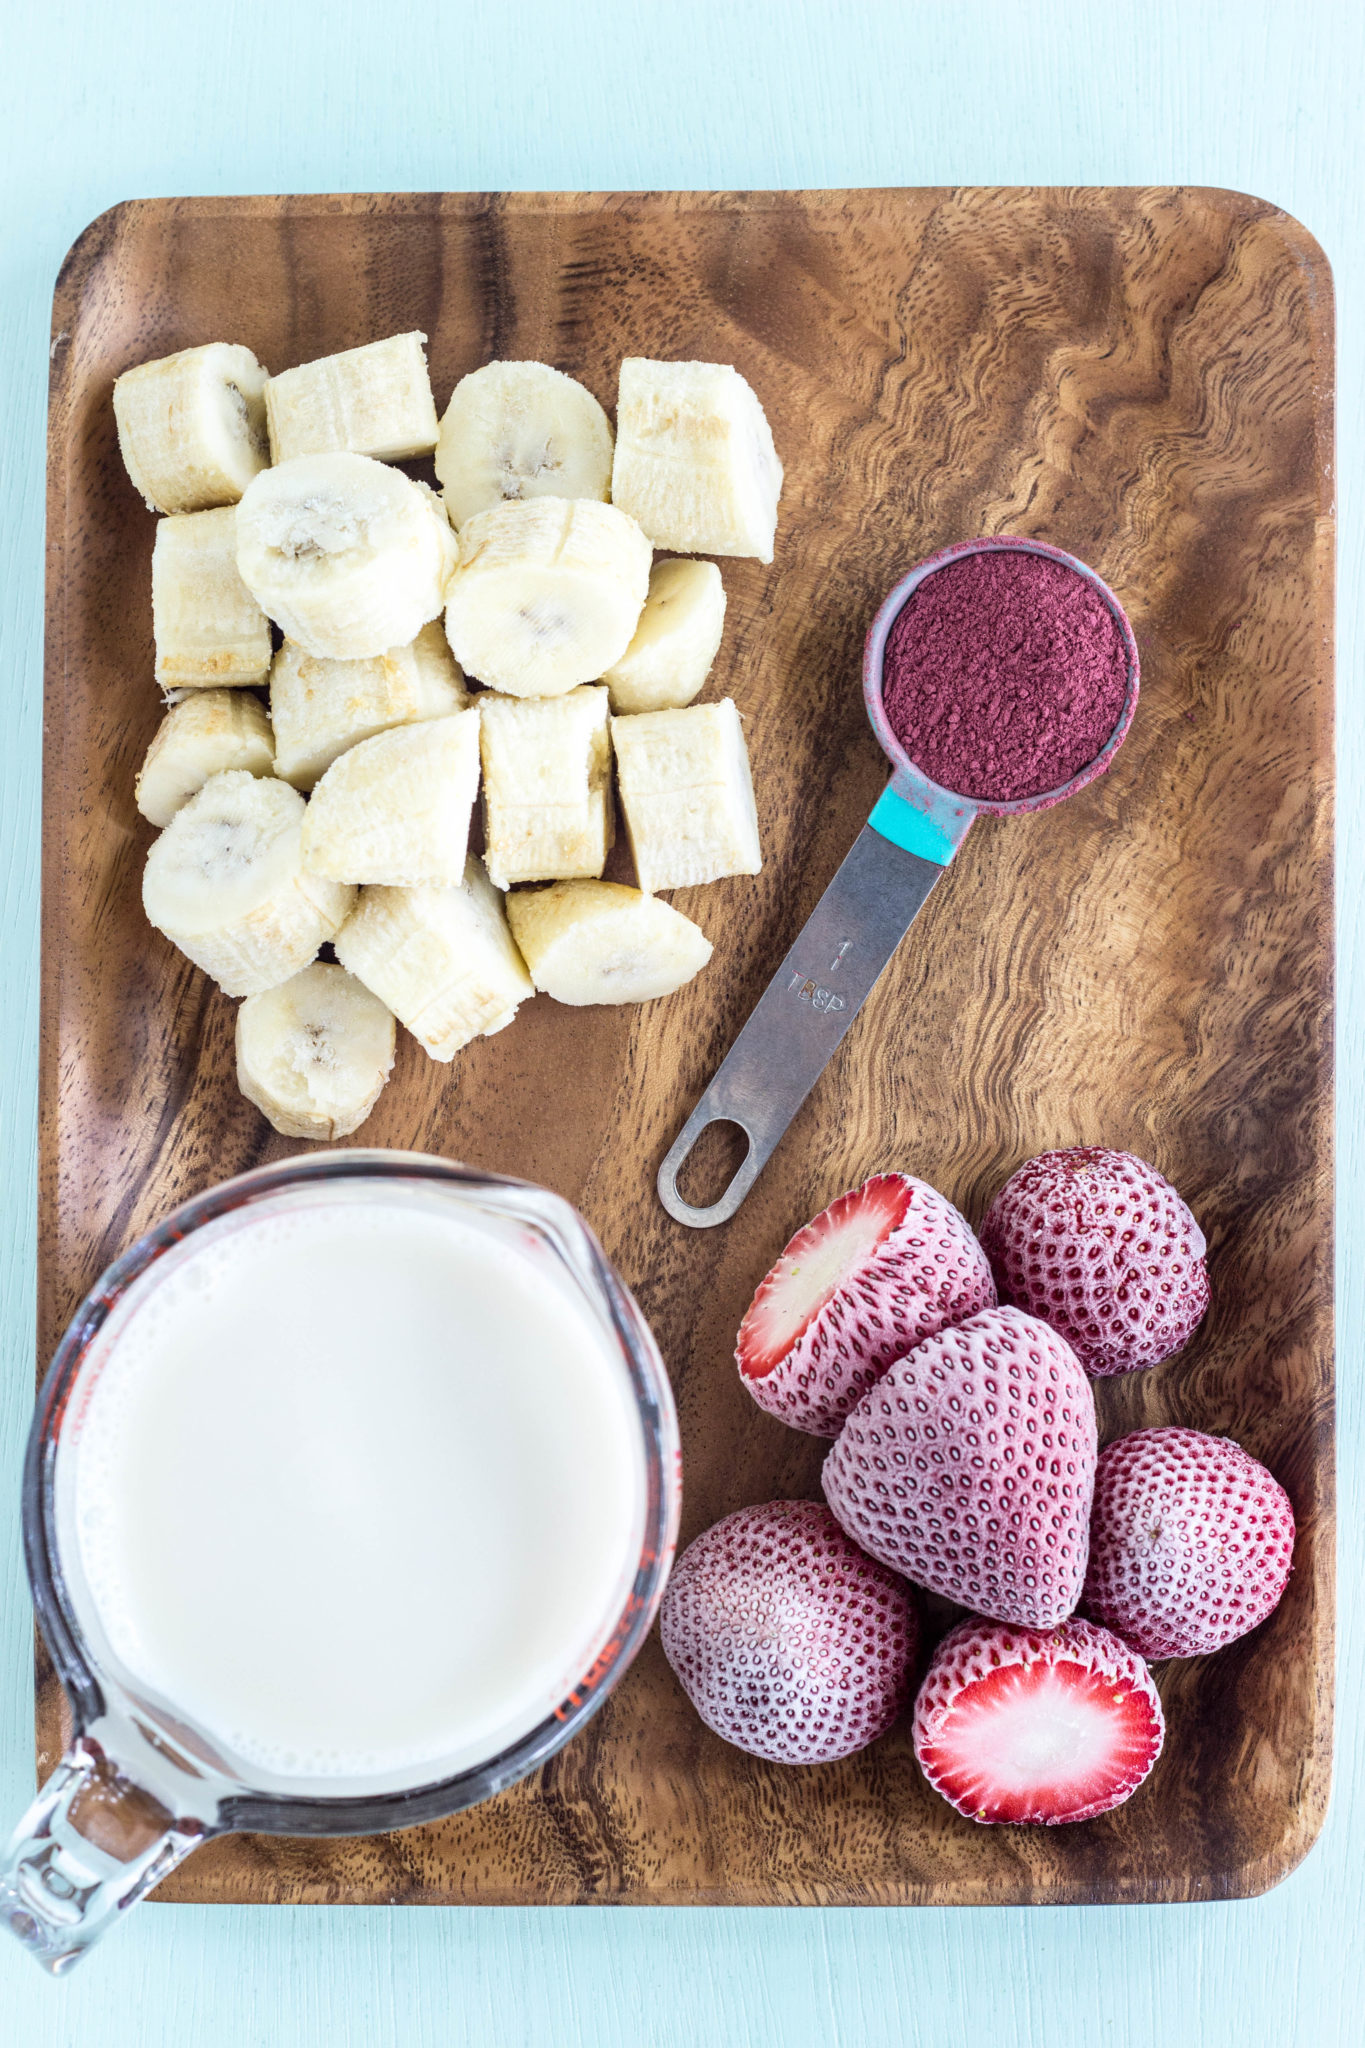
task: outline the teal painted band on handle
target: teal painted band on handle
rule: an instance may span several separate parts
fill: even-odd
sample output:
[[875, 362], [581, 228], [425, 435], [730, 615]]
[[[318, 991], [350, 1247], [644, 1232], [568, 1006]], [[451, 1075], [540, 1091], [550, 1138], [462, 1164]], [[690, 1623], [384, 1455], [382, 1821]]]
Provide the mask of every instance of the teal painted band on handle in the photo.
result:
[[944, 819], [932, 816], [900, 795], [893, 784], [889, 784], [872, 809], [868, 822], [880, 835], [910, 853], [944, 867], [950, 863], [975, 814], [969, 807]]

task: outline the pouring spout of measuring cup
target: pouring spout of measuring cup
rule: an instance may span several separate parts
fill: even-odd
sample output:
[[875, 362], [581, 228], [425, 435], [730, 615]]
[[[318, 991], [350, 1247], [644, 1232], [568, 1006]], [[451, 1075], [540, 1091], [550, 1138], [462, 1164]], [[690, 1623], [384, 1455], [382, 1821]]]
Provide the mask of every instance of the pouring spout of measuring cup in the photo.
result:
[[[676, 1221], [695, 1227], [717, 1226], [734, 1216], [964, 838], [977, 812], [972, 804], [898, 775], [883, 792], [847, 855], [659, 1168], [657, 1183], [661, 1203]], [[705, 1208], [690, 1205], [677, 1190], [677, 1174], [705, 1128], [713, 1122], [732, 1122], [746, 1134], [749, 1149], [721, 1197]]]
[[[869, 722], [895, 773], [845, 859], [660, 1166], [656, 1183], [663, 1206], [676, 1221], [694, 1227], [713, 1227], [732, 1219], [980, 812], [999, 815], [1050, 808], [1105, 772], [1130, 728], [1140, 686], [1138, 652], [1131, 627], [1116, 596], [1090, 566], [1044, 542], [1012, 536], [994, 536], [954, 545], [916, 565], [892, 589], [874, 617], [864, 651], [863, 694]], [[888, 715], [883, 692], [883, 669], [892, 628], [924, 580], [971, 556], [1035, 556], [1080, 578], [1109, 610], [1116, 630], [1116, 720], [1097, 753], [1038, 794], [974, 798], [953, 793], [931, 780], [909, 757]], [[692, 1206], [678, 1193], [677, 1176], [704, 1129], [714, 1122], [732, 1122], [746, 1134], [747, 1152], [723, 1194], [707, 1207]]]

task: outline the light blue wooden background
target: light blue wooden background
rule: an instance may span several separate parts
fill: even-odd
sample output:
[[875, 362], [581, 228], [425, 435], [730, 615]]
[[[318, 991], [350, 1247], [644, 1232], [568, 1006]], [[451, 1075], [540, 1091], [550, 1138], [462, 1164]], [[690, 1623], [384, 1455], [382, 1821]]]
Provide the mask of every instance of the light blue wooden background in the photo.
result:
[[1340, 1205], [1341, 1641], [1337, 1780], [1327, 1833], [1300, 1873], [1263, 1901], [1190, 1908], [928, 1912], [627, 1912], [144, 1908], [65, 1986], [48, 1985], [21, 1955], [0, 1950], [0, 2043], [125, 2048], [313, 2048], [313, 2044], [718, 2048], [744, 2043], [853, 2048], [978, 2039], [1013, 2047], [1328, 2048], [1365, 2039], [1362, 1655], [1359, 1461], [1365, 1427], [1361, 1390], [1360, 1009], [1360, 650], [1365, 12], [1357, 0], [931, 0], [462, 0], [0, 0], [0, 691], [0, 962], [0, 1827], [31, 1792], [29, 1616], [14, 1503], [31, 1397], [44, 414], [49, 293], [62, 253], [88, 220], [115, 200], [138, 195], [372, 189], [1197, 182], [1245, 188], [1282, 204], [1316, 233], [1336, 266], [1341, 328], [1341, 1098]]

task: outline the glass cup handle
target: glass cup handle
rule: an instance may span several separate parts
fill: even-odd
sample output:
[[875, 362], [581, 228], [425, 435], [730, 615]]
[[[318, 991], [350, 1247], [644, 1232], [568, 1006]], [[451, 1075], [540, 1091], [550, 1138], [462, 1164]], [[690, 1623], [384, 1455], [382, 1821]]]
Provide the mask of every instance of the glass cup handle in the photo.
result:
[[61, 1975], [114, 1923], [120, 1913], [152, 1889], [212, 1832], [202, 1820], [176, 1819], [154, 1795], [124, 1775], [98, 1745], [84, 1735], [75, 1741], [23, 1817], [0, 1862], [0, 1920], [47, 1972]]

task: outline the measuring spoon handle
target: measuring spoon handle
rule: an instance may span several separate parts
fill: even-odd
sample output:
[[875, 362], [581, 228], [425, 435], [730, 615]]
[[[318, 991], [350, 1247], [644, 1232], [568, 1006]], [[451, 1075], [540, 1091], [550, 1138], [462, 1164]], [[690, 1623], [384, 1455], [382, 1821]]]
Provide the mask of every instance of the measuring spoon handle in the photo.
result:
[[[696, 1228], [727, 1222], [736, 1212], [827, 1063], [947, 864], [972, 820], [960, 812], [951, 841], [929, 836], [902, 815], [907, 808], [892, 786], [875, 809], [660, 1166], [657, 1183], [660, 1200], [673, 1219]], [[734, 1122], [750, 1141], [744, 1159], [719, 1200], [704, 1208], [688, 1204], [677, 1190], [677, 1174], [704, 1129], [714, 1121]], [[910, 849], [916, 842], [929, 848], [929, 857]]]

